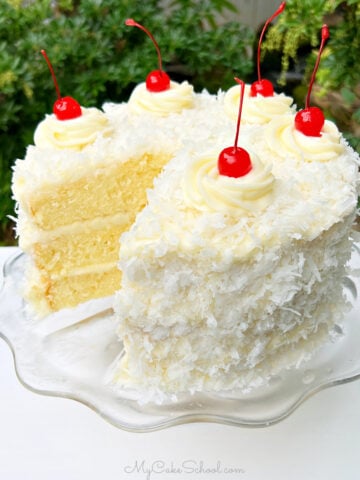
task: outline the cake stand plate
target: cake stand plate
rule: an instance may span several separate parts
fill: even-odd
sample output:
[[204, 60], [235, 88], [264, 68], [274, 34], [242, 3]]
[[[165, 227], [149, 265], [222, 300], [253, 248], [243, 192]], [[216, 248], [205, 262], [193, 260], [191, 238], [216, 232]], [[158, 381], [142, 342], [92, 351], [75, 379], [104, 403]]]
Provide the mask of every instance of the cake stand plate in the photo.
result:
[[[4, 339], [12, 350], [16, 372], [21, 383], [32, 391], [42, 394], [76, 400], [91, 408], [105, 419], [117, 427], [131, 431], [150, 431], [188, 422], [212, 422], [251, 427], [268, 426], [285, 418], [311, 395], [325, 388], [360, 378], [360, 302], [356, 294], [360, 282], [355, 278], [347, 278], [346, 289], [353, 304], [353, 308], [339, 327], [339, 338], [323, 347], [309, 360], [270, 379], [269, 383], [246, 392], [238, 391], [220, 393], [183, 394], [160, 403], [140, 402], [129, 390], [115, 391], [106, 380], [109, 368], [122, 350], [122, 346], [116, 335], [116, 323], [112, 314], [110, 297], [89, 302], [75, 309], [61, 311], [37, 321], [27, 313], [20, 289], [23, 277], [25, 258], [23, 254], [18, 254], [7, 261], [4, 267], [0, 298], [0, 337]], [[360, 254], [355, 250], [351, 263], [351, 267], [360, 268]]]

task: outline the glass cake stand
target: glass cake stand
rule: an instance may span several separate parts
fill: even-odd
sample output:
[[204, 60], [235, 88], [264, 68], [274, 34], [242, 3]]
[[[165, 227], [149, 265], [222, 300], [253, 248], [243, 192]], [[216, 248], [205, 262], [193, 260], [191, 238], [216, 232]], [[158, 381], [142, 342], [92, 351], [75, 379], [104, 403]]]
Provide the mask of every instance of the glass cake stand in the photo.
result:
[[[360, 282], [355, 278], [348, 278], [346, 282], [347, 293], [352, 300], [353, 308], [338, 328], [340, 338], [324, 346], [309, 360], [270, 379], [268, 385], [255, 388], [247, 392], [239, 391], [219, 393], [183, 394], [174, 399], [165, 401], [161, 404], [139, 402], [129, 391], [114, 391], [105, 380], [109, 367], [118, 356], [122, 346], [115, 333], [116, 327], [111, 308], [111, 297], [89, 302], [75, 309], [58, 312], [38, 321], [27, 314], [20, 290], [23, 277], [25, 258], [24, 254], [18, 254], [8, 260], [4, 267], [0, 298], [1, 309], [0, 318], [0, 337], [4, 339], [12, 350], [16, 372], [21, 383], [34, 392], [76, 400], [91, 408], [105, 419], [117, 427], [131, 431], [149, 431], [190, 422], [211, 422], [252, 427], [267, 426], [286, 418], [308, 397], [325, 388], [360, 378], [360, 325], [359, 316], [360, 304], [356, 292]], [[356, 250], [350, 263], [353, 268], [360, 268], [360, 254]]]

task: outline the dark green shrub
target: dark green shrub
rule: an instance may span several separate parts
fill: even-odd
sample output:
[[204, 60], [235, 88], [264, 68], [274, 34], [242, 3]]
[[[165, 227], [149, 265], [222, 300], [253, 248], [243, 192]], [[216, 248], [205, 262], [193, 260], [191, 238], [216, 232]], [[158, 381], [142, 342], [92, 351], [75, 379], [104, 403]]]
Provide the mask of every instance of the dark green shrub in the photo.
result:
[[173, 0], [167, 9], [160, 0], [53, 0], [2, 0], [0, 4], [0, 155], [1, 180], [0, 193], [0, 226], [3, 236], [10, 226], [6, 216], [14, 211], [10, 191], [11, 166], [15, 158], [24, 156], [26, 144], [32, 143], [34, 127], [52, 108], [56, 95], [48, 68], [40, 52], [42, 48], [46, 50], [54, 66], [62, 95], [71, 95], [85, 106], [101, 106], [104, 101], [109, 100], [117, 102], [127, 100], [130, 92], [137, 83], [143, 81], [149, 71], [157, 68], [157, 57], [152, 44], [146, 35], [137, 30], [124, 26], [124, 19], [131, 17], [144, 24], [154, 33], [161, 48], [165, 68], [173, 79], [189, 78], [197, 90], [205, 88], [214, 91], [232, 85], [234, 74], [246, 79], [252, 70], [252, 62], [248, 47], [252, 45], [253, 35], [249, 29], [236, 23], [229, 23], [219, 27], [215, 22], [215, 16], [223, 11], [234, 8], [229, 0]]

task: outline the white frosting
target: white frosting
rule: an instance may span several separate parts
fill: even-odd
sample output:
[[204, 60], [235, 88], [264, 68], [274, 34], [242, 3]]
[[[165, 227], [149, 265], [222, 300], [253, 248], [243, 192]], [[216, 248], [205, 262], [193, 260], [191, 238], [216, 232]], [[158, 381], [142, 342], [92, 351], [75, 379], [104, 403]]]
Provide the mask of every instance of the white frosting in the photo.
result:
[[326, 120], [323, 128], [319, 137], [305, 135], [295, 128], [294, 119], [294, 115], [286, 115], [273, 119], [268, 125], [265, 132], [265, 137], [270, 150], [281, 158], [285, 158], [291, 156], [309, 162], [326, 162], [335, 159], [344, 152], [344, 145], [340, 142], [341, 136], [336, 126], [333, 122]]
[[180, 84], [171, 80], [170, 85], [170, 89], [159, 92], [151, 92], [146, 88], [146, 84], [142, 83], [137, 86], [132, 93], [129, 100], [129, 106], [132, 112], [140, 115], [146, 112], [161, 116], [166, 116], [172, 113], [178, 113], [185, 109], [190, 109], [194, 107], [194, 94], [192, 85], [185, 81]]
[[184, 196], [186, 204], [199, 210], [203, 211], [222, 212], [235, 215], [238, 215], [244, 212], [257, 212], [265, 208], [271, 200], [271, 194], [274, 182], [274, 178], [271, 172], [271, 165], [264, 166], [256, 154], [249, 152], [252, 165], [252, 169], [244, 176], [236, 178], [220, 175], [217, 167], [219, 152], [212, 152], [200, 156], [191, 163], [185, 173], [183, 184]]
[[81, 108], [82, 114], [74, 119], [62, 120], [58, 120], [54, 114], [46, 115], [45, 119], [39, 124], [35, 131], [34, 138], [34, 142], [36, 146], [42, 149], [52, 148], [62, 150], [62, 149], [81, 150], [90, 144], [94, 143], [99, 135], [106, 137], [112, 135], [112, 130], [106, 117], [101, 111], [95, 108], [85, 108]]
[[[291, 106], [293, 102], [292, 98], [287, 96], [282, 93], [280, 94], [274, 93], [274, 96], [266, 97], [259, 95], [255, 97], [250, 97], [250, 85], [246, 85], [245, 89], [242, 113], [242, 123], [259, 124], [266, 124], [276, 116], [282, 115], [292, 112]], [[238, 116], [240, 96], [240, 85], [235, 85], [226, 92], [224, 99], [224, 108], [226, 113], [230, 118], [235, 120]]]

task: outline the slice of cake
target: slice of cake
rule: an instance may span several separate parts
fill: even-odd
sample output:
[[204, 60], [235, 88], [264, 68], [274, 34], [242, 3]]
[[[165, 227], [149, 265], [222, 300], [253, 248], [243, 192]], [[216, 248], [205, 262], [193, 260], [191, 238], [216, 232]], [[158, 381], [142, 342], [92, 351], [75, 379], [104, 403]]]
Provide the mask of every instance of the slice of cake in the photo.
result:
[[116, 295], [115, 306], [124, 349], [112, 372], [115, 388], [134, 388], [149, 394], [203, 391], [221, 391], [258, 385], [282, 368], [297, 364], [332, 336], [335, 324], [341, 320], [348, 308], [342, 286], [352, 246], [352, 227], [356, 213], [359, 178], [358, 172], [359, 158], [347, 144], [331, 121], [326, 123], [319, 137], [308, 137], [294, 128], [294, 114], [279, 116], [264, 126], [243, 126], [241, 143], [251, 155], [252, 170], [241, 178], [220, 176], [217, 166], [219, 152], [232, 141], [227, 127], [218, 128], [217, 138], [205, 143], [192, 141], [165, 167], [148, 196], [148, 204], [129, 231], [121, 236], [120, 267], [123, 275], [121, 289]]

